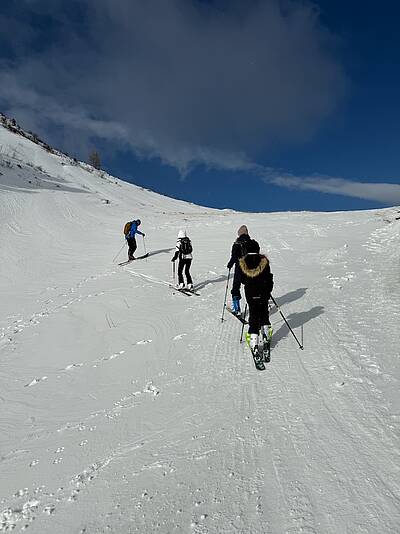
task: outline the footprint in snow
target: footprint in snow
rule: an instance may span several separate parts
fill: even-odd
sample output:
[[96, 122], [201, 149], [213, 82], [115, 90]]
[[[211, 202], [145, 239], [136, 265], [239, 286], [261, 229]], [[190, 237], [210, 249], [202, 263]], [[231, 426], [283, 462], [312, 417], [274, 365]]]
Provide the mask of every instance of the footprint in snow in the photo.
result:
[[175, 340], [179, 340], [183, 338], [183, 337], [187, 335], [188, 334], [185, 333], [177, 335], [173, 338], [174, 342]]
[[151, 381], [147, 383], [145, 389], [144, 388], [143, 392], [151, 393], [155, 396], [157, 396], [160, 392], [160, 391]]
[[63, 369], [66, 370], [70, 370], [74, 368], [78, 368], [83, 366], [83, 363], [72, 363], [74, 364], [70, 364]]
[[106, 361], [114, 359], [121, 355], [125, 353], [125, 350], [121, 350], [120, 352], [114, 353], [109, 356], [106, 356], [102, 358], [101, 357], [101, 361]]
[[30, 387], [37, 384], [38, 383], [42, 381], [47, 380], [48, 377], [46, 376], [42, 376], [44, 377], [38, 378], [33, 379], [30, 383], [24, 385], [26, 386], [23, 387]]
[[142, 340], [136, 343], [138, 345], [143, 345], [149, 343], [150, 343], [153, 341], [150, 339], [146, 340]]

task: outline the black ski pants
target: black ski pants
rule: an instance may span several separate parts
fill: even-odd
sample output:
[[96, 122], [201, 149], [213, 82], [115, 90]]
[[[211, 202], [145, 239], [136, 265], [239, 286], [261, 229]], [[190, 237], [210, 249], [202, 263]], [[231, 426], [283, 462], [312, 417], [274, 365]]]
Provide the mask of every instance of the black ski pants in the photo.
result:
[[187, 284], [192, 284], [192, 279], [190, 273], [190, 268], [192, 261], [192, 259], [185, 259], [181, 258], [183, 259], [179, 259], [178, 266], [178, 282], [179, 284], [184, 283], [183, 270], [184, 272], [187, 280]]
[[240, 268], [238, 263], [235, 263], [235, 268], [233, 280], [231, 292], [232, 297], [236, 297], [241, 298], [240, 288], [241, 284], [241, 277]]
[[135, 237], [132, 237], [127, 239], [128, 247], [128, 259], [132, 259], [137, 248], [137, 245]]
[[249, 309], [249, 326], [248, 333], [253, 334], [258, 334], [260, 330], [261, 326], [265, 325], [270, 324], [269, 316], [269, 312], [268, 305], [269, 295], [265, 296], [250, 296], [246, 295], [246, 297]]

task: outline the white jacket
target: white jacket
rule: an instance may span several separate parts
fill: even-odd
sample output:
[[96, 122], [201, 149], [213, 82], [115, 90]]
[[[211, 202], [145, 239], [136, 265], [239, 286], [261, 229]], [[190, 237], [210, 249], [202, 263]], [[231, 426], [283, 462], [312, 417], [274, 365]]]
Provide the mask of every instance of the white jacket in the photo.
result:
[[176, 245], [175, 255], [178, 251], [178, 258], [187, 259], [192, 259], [193, 257], [191, 253], [186, 255], [180, 252], [181, 246], [181, 238], [178, 238]]

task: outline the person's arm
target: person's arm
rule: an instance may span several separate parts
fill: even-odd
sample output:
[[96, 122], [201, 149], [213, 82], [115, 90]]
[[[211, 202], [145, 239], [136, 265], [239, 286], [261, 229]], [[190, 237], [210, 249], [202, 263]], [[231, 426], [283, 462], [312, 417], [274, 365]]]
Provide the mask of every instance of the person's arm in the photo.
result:
[[273, 279], [273, 274], [271, 273], [270, 266], [268, 265], [266, 270], [265, 277], [265, 285], [268, 295], [270, 295], [273, 289], [274, 284]]
[[180, 242], [178, 241], [176, 245], [176, 247], [174, 255], [171, 261], [174, 262], [178, 258], [180, 251]]
[[273, 287], [273, 274], [271, 273], [269, 261], [262, 273], [260, 281], [262, 285], [263, 289], [268, 296], [268, 299], [272, 291]]
[[136, 233], [143, 236], [144, 238], [145, 234], [137, 229], [136, 228]]
[[237, 246], [235, 242], [232, 247], [231, 253], [231, 257], [227, 265], [227, 268], [230, 270], [235, 264], [237, 259], [237, 255], [236, 250]]
[[273, 274], [271, 273], [269, 273], [269, 294], [271, 294], [273, 289], [274, 284], [273, 279]]

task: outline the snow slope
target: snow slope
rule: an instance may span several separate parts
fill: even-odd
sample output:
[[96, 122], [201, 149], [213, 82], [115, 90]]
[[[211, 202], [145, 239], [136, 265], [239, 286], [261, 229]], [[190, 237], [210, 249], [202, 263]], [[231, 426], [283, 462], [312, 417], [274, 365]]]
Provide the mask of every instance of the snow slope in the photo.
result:
[[[61, 155], [53, 154], [0, 126], [0, 531], [25, 530], [34, 533], [308, 533], [397, 533], [400, 529], [399, 424], [400, 232], [399, 209], [338, 213], [284, 213], [248, 214], [204, 208], [165, 197], [121, 181]], [[275, 308], [271, 312], [274, 334], [271, 362], [263, 373], [256, 371], [247, 348], [239, 343], [240, 323], [230, 315], [221, 323], [229, 253], [238, 227], [244, 222], [269, 256], [275, 279], [274, 296], [306, 349], [300, 351]], [[187, 228], [194, 245], [193, 275], [201, 297], [181, 295], [170, 288], [172, 251], [179, 228]], [[125, 258], [122, 235], [124, 222], [140, 216], [150, 257], [121, 268], [116, 264]]]

